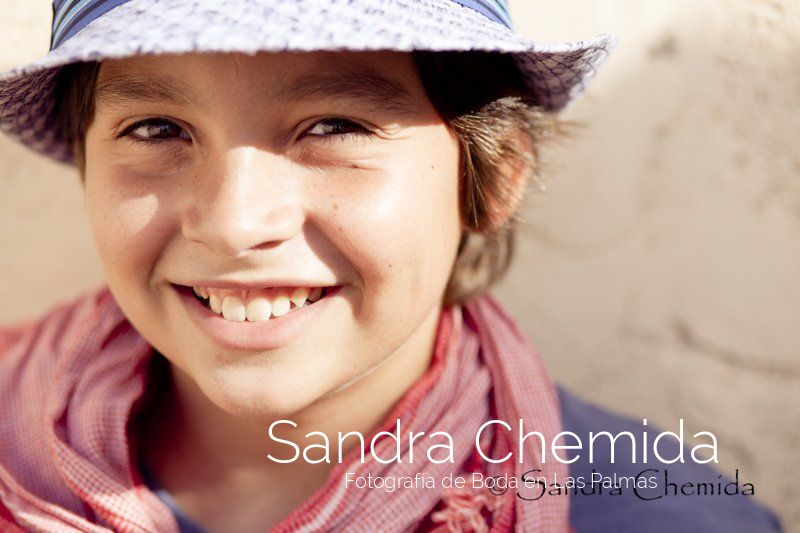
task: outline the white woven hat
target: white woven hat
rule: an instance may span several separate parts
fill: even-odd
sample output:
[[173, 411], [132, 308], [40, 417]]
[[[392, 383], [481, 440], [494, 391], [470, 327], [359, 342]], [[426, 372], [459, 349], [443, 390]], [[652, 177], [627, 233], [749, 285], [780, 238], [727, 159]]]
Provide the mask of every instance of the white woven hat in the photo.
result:
[[505, 0], [55, 0], [51, 52], [33, 63], [0, 74], [0, 128], [33, 149], [66, 163], [72, 162], [72, 150], [65, 139], [56, 114], [56, 78], [61, 67], [72, 63], [147, 54], [199, 52], [234, 52], [339, 50], [360, 51], [371, 50], [486, 51], [512, 54], [536, 102], [549, 111], [560, 111], [579, 94], [617, 41], [611, 34], [601, 34], [588, 40], [556, 44], [543, 44], [525, 39], [513, 30]]

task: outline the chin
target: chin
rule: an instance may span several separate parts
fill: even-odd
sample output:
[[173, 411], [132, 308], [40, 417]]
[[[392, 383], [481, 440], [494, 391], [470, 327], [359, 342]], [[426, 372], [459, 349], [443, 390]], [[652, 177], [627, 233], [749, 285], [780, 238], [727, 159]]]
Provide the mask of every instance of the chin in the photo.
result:
[[298, 372], [289, 374], [277, 371], [273, 368], [255, 368], [248, 366], [232, 367], [226, 365], [218, 368], [205, 378], [196, 380], [204, 394], [217, 406], [234, 416], [247, 419], [269, 421], [277, 419], [291, 419], [293, 415], [303, 410], [324, 395], [327, 389], [323, 384], [309, 378], [308, 374]]

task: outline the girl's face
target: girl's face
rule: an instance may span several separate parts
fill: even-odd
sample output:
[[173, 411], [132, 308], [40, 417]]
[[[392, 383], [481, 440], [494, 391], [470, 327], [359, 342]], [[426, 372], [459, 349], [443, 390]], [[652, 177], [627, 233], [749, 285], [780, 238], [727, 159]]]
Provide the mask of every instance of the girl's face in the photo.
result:
[[136, 58], [103, 62], [98, 75], [94, 118], [86, 135], [86, 202], [92, 230], [111, 290], [125, 314], [145, 338], [217, 405], [232, 413], [260, 418], [290, 415], [369, 373], [382, 363], [430, 350], [430, 339], [439, 315], [442, 295], [454, 261], [461, 232], [458, 204], [458, 142], [427, 99], [410, 54], [358, 53], [198, 54]]

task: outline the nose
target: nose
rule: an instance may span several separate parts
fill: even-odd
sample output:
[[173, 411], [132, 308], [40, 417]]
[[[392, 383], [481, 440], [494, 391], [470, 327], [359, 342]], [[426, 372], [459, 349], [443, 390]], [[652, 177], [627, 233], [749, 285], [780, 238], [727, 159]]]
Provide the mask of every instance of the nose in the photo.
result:
[[218, 158], [216, 163], [209, 160], [196, 174], [196, 180], [185, 193], [189, 199], [182, 221], [184, 236], [191, 241], [201, 242], [218, 253], [235, 258], [245, 255], [250, 251], [275, 246], [292, 238], [300, 232], [304, 217], [298, 198], [298, 191], [291, 178], [287, 175], [288, 165], [282, 162], [278, 156], [250, 147], [239, 147]]

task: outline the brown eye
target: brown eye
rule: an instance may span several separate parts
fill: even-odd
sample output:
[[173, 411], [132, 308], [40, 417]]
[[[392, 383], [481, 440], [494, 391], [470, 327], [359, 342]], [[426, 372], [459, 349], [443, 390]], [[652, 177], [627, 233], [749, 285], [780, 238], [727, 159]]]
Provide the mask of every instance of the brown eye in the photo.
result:
[[306, 131], [306, 135], [317, 137], [343, 136], [360, 135], [369, 135], [372, 133], [362, 126], [350, 120], [339, 118], [326, 118], [315, 123], [311, 128]]
[[176, 139], [191, 141], [191, 138], [185, 130], [173, 122], [165, 119], [150, 119], [138, 122], [125, 129], [121, 136], [128, 137], [136, 141], [152, 142], [165, 141]]

